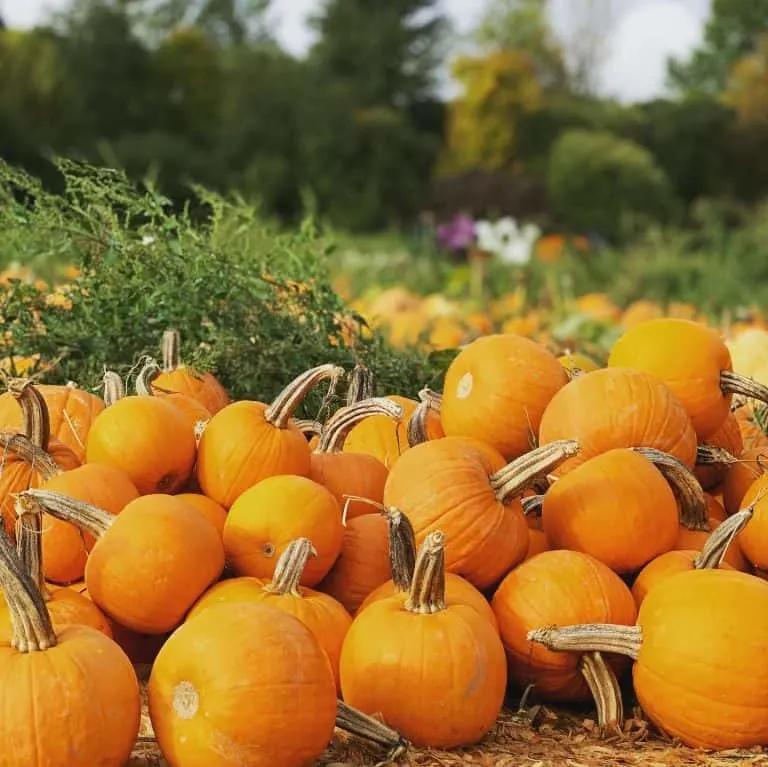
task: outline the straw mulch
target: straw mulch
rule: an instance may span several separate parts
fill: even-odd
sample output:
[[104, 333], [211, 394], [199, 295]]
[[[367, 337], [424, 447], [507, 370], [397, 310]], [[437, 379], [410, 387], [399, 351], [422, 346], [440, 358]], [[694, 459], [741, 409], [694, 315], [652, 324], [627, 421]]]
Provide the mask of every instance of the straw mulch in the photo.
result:
[[[768, 767], [768, 752], [762, 749], [729, 751], [711, 754], [686, 748], [664, 739], [651, 729], [638, 712], [625, 723], [623, 732], [601, 738], [595, 722], [573, 714], [540, 706], [533, 706], [523, 712], [505, 711], [491, 734], [478, 746], [453, 752], [426, 750], [412, 748], [400, 763], [404, 767], [458, 767], [467, 763], [479, 767], [635, 767], [685, 767], [692, 764], [701, 767]], [[335, 740], [316, 767], [373, 767], [385, 757], [380, 749], [367, 746], [339, 731]], [[131, 759], [125, 767], [168, 767], [152, 737], [152, 730], [145, 704], [143, 705], [140, 736]], [[146, 679], [146, 669], [139, 669], [141, 678]]]

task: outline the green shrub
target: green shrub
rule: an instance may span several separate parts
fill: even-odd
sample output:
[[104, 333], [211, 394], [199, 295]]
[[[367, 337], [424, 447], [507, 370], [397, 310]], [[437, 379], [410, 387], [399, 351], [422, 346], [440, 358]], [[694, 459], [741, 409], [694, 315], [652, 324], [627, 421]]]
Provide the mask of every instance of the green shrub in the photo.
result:
[[635, 143], [606, 132], [574, 130], [563, 134], [552, 149], [548, 171], [548, 187], [555, 213], [564, 225], [580, 231], [592, 230], [613, 241], [618, 241], [632, 232], [653, 223], [662, 223], [671, 219], [677, 207], [667, 177], [655, 162], [651, 154]]

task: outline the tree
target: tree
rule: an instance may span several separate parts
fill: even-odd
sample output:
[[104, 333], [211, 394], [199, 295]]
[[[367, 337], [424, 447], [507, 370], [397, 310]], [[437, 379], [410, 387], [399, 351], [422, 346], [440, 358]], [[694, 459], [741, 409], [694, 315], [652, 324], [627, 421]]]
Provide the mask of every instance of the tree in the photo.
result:
[[740, 57], [733, 64], [723, 96], [723, 102], [735, 110], [741, 122], [745, 124], [768, 124], [768, 34], [761, 34], [758, 39], [754, 52]]
[[561, 41], [563, 48], [570, 90], [578, 94], [595, 95], [599, 87], [598, 80], [600, 69], [606, 58], [613, 20], [611, 0], [569, 0], [564, 9], [567, 15], [563, 27], [568, 30]]
[[737, 60], [755, 51], [759, 35], [768, 29], [768, 0], [714, 0], [711, 15], [705, 29], [704, 42], [686, 63], [676, 60], [669, 61], [668, 81], [674, 88], [683, 93], [717, 95], [726, 87], [732, 67]]

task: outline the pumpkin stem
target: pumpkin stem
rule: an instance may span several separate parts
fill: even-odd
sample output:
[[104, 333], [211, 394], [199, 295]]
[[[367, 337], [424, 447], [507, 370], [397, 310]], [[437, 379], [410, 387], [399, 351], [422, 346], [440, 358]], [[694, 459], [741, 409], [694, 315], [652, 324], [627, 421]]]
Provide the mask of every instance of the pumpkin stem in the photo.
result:
[[204, 420], [200, 420], [195, 422], [193, 433], [194, 435], [196, 446], [199, 446], [200, 441], [207, 426], [209, 422], [209, 418]]
[[768, 403], [768, 387], [752, 379], [731, 371], [721, 371], [720, 378], [720, 388], [723, 393], [727, 395], [739, 395], [765, 403]]
[[119, 400], [125, 397], [125, 388], [122, 380], [118, 374], [112, 371], [104, 371], [103, 381], [104, 393], [103, 398], [106, 406], [109, 407]]
[[32, 443], [43, 451], [47, 452], [49, 448], [50, 436], [50, 423], [48, 407], [42, 395], [29, 379], [13, 378], [8, 383], [8, 391], [21, 407], [23, 420], [23, 433]]
[[530, 631], [526, 638], [542, 645], [551, 651], [568, 652], [602, 652], [622, 654], [636, 660], [642, 643], [642, 629], [639, 625], [630, 626], [611, 624], [584, 624], [575, 626], [558, 627], [552, 626]]
[[[55, 461], [52, 456], [36, 445], [29, 439], [23, 435], [4, 433], [0, 433], [0, 452], [11, 452], [34, 469], [44, 482], [62, 473], [62, 469]], [[0, 476], [2, 473], [2, 455], [0, 455]]]
[[278, 559], [271, 582], [264, 586], [264, 591], [281, 595], [289, 594], [295, 596], [301, 596], [299, 587], [302, 575], [310, 556], [316, 556], [317, 552], [308, 538], [300, 538], [290, 542]]
[[596, 707], [598, 724], [601, 734], [620, 731], [624, 718], [621, 691], [616, 676], [599, 651], [584, 653], [579, 660], [578, 667], [593, 696]]
[[45, 601], [49, 601], [50, 597], [43, 574], [42, 561], [42, 512], [38, 504], [32, 498], [19, 496], [16, 500], [15, 511], [17, 517], [15, 526], [16, 546], [17, 554], [25, 570], [29, 575]]
[[388, 749], [387, 759], [375, 766], [379, 767], [393, 763], [401, 758], [407, 751], [409, 744], [400, 734], [377, 720], [337, 699], [336, 727]]
[[0, 587], [5, 595], [13, 628], [11, 642], [11, 646], [23, 653], [47, 650], [57, 644], [56, 636], [44, 600], [32, 579], [25, 569], [6, 534], [0, 530]]
[[330, 453], [341, 452], [345, 439], [354, 426], [369, 416], [378, 415], [383, 415], [399, 421], [403, 413], [403, 408], [395, 402], [385, 398], [371, 398], [337, 410], [329, 419], [321, 430], [316, 453]]
[[418, 396], [421, 402], [427, 402], [432, 410], [439, 414], [441, 413], [443, 394], [434, 391], [427, 387], [424, 387], [419, 391]]
[[375, 377], [371, 370], [359, 362], [349, 374], [350, 381], [347, 392], [346, 399], [346, 405], [350, 406], [362, 401], [375, 397]]
[[336, 386], [338, 380], [344, 373], [343, 368], [330, 364], [325, 364], [306, 371], [298, 376], [282, 390], [265, 412], [265, 419], [277, 428], [287, 428], [295, 411], [311, 389], [323, 380], [330, 379], [332, 389]]
[[523, 498], [521, 500], [522, 508], [525, 516], [532, 516], [541, 517], [543, 506], [545, 496], [542, 494]]
[[660, 471], [671, 487], [680, 505], [680, 523], [688, 529], [706, 531], [710, 529], [707, 512], [707, 504], [703, 489], [693, 473], [678, 459], [655, 448], [635, 447], [630, 449], [646, 457]]
[[55, 491], [36, 489], [30, 489], [19, 494], [19, 498], [28, 498], [38, 503], [44, 512], [55, 518], [72, 524], [98, 538], [108, 531], [115, 519], [111, 514], [97, 507]]
[[416, 552], [415, 533], [409, 518], [400, 510], [393, 508], [387, 508], [383, 512], [387, 518], [389, 525], [389, 547], [390, 565], [393, 583], [398, 592], [405, 592], [410, 589], [414, 575], [416, 559]]
[[717, 465], [730, 465], [738, 463], [739, 459], [726, 450], [726, 449], [705, 444], [702, 444], [697, 447], [696, 466]]
[[135, 390], [137, 395], [142, 396], [153, 396], [152, 382], [161, 372], [160, 367], [155, 359], [151, 357], [147, 357], [145, 363], [138, 372], [135, 382]]
[[756, 500], [753, 504], [731, 516], [721, 523], [710, 535], [699, 553], [694, 560], [694, 569], [718, 569], [722, 563], [727, 551], [734, 539], [743, 529], [753, 516]]
[[580, 450], [580, 444], [575, 440], [559, 440], [533, 450], [516, 459], [495, 473], [490, 476], [491, 485], [499, 501], [503, 502], [509, 498], [516, 497], [532, 486], [536, 480], [546, 475], [564, 461], [578, 454]]
[[162, 338], [162, 372], [172, 372], [180, 367], [180, 349], [181, 343], [179, 331], [174, 329], [168, 329], [164, 331]]
[[428, 420], [431, 408], [429, 401], [425, 399], [418, 404], [408, 421], [406, 434], [408, 446], [412, 448], [429, 440], [428, 429]]
[[309, 419], [293, 419], [294, 424], [303, 434], [308, 435], [318, 436], [322, 433], [323, 425], [321, 422]]
[[405, 603], [405, 608], [412, 612], [426, 614], [435, 613], [445, 609], [445, 535], [440, 531], [435, 531], [427, 535], [418, 553], [408, 596]]

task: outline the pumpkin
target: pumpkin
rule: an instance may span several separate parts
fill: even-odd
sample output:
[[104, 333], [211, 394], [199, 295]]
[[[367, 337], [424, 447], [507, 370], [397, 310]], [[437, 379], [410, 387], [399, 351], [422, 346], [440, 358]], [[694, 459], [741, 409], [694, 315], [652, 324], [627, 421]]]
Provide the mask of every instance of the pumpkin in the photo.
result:
[[[719, 428], [706, 440], [706, 444], [711, 447], [718, 448], [733, 456], [738, 456], [743, 452], [744, 448], [741, 432], [737, 418], [730, 412]], [[702, 464], [698, 460], [694, 472], [704, 490], [710, 490], [717, 487], [722, 483], [728, 468], [728, 462], [724, 461]]]
[[224, 566], [224, 554], [221, 539], [214, 525], [187, 504], [172, 496], [160, 494], [143, 496], [129, 503], [117, 517], [99, 508], [52, 491], [32, 490], [20, 495], [35, 502], [47, 513], [65, 521], [74, 523], [97, 539], [86, 563], [85, 580], [91, 600], [110, 618], [132, 631], [150, 635], [167, 633], [180, 624], [185, 614], [205, 590], [220, 577]]
[[736, 462], [728, 466], [723, 483], [723, 504], [728, 515], [733, 514], [741, 508], [745, 496], [752, 484], [768, 470], [768, 450], [762, 447], [748, 449], [741, 453]]
[[166, 330], [163, 335], [162, 344], [162, 372], [151, 380], [151, 392], [157, 396], [172, 396], [175, 392], [198, 401], [211, 415], [215, 414], [229, 403], [229, 398], [224, 388], [211, 373], [197, 371], [180, 363], [180, 336], [177, 330]]
[[177, 408], [160, 398], [135, 395], [120, 397], [112, 403], [112, 396], [106, 395], [109, 405], [94, 421], [89, 432], [86, 454], [87, 463], [100, 463], [120, 469], [129, 477], [141, 495], [176, 492], [181, 489], [190, 477], [195, 461], [195, 439], [184, 416]]
[[301, 538], [289, 543], [278, 560], [271, 581], [267, 581], [248, 577], [223, 581], [215, 585], [204, 594], [191, 610], [187, 619], [192, 619], [214, 605], [232, 601], [262, 602], [294, 615], [309, 628], [328, 657], [338, 686], [339, 659], [343, 641], [352, 620], [349, 614], [339, 602], [327, 594], [300, 586], [300, 580], [304, 569], [310, 557], [316, 553], [309, 538]]
[[226, 510], [220, 505], [208, 497], [198, 493], [181, 493], [175, 497], [194, 507], [213, 524], [222, 537], [227, 515]]
[[231, 602], [212, 606], [178, 628], [161, 649], [153, 665], [148, 686], [149, 713], [157, 741], [170, 767], [186, 767], [197, 764], [207, 767], [230, 767], [234, 756], [249, 767], [303, 767], [319, 758], [332, 738], [336, 714], [335, 684], [329, 660], [311, 631], [295, 617], [270, 605], [250, 602]]
[[697, 444], [696, 436], [685, 409], [664, 384], [646, 373], [610, 367], [576, 377], [555, 395], [543, 415], [539, 432], [539, 444], [544, 445], [563, 439], [576, 439], [581, 449], [577, 455], [557, 467], [554, 473], [560, 477], [593, 457], [615, 448], [652, 447], [678, 458], [690, 468], [695, 465]]
[[293, 413], [310, 389], [323, 380], [330, 378], [334, 383], [344, 370], [329, 364], [311, 369], [299, 376], [282, 391], [271, 405], [253, 401], [241, 401], [230, 404], [213, 416], [206, 426], [199, 443], [197, 461], [197, 477], [203, 493], [227, 509], [247, 490], [266, 478], [284, 474], [308, 476], [311, 468], [311, 452], [304, 435], [292, 421]]
[[747, 508], [732, 516], [714, 529], [700, 549], [687, 549], [679, 548], [665, 553], [648, 563], [637, 576], [632, 586], [632, 594], [639, 609], [648, 592], [658, 583], [675, 573], [691, 570], [722, 568], [727, 569], [735, 569], [725, 559], [730, 547], [735, 543], [735, 539], [752, 517], [753, 509]]
[[733, 393], [768, 402], [768, 387], [734, 373], [730, 353], [724, 342], [716, 332], [703, 324], [686, 319], [660, 318], [641, 323], [624, 333], [612, 348], [608, 362], [609, 367], [623, 367], [641, 370], [657, 377], [669, 387], [686, 409], [699, 439], [705, 441], [721, 427], [728, 415]]
[[336, 499], [340, 506], [345, 505], [345, 498], [351, 498], [345, 512], [348, 519], [371, 512], [371, 506], [354, 499], [363, 498], [378, 502], [382, 501], [388, 470], [376, 457], [367, 454], [343, 452], [344, 441], [352, 428], [363, 420], [374, 415], [380, 415], [393, 419], [401, 418], [403, 408], [386, 398], [374, 398], [361, 401], [338, 410], [323, 427], [318, 444], [311, 456], [309, 478], [328, 489]]
[[475, 340], [465, 347], [451, 363], [446, 373], [442, 399], [441, 420], [446, 435], [469, 437], [487, 442], [509, 461], [527, 452], [534, 443], [543, 414], [553, 396], [568, 382], [567, 374], [554, 355], [540, 345], [522, 336], [507, 334], [486, 336]]
[[707, 519], [719, 522], [723, 521], [728, 517], [721, 502], [715, 497], [709, 493], [705, 493], [705, 499], [707, 505], [706, 510]]
[[558, 358], [558, 362], [564, 367], [570, 378], [600, 369], [600, 366], [591, 358], [583, 354], [567, 351]]
[[529, 525], [529, 545], [525, 560], [526, 561], [541, 553], [550, 549], [549, 542], [543, 530], [537, 529]]
[[[81, 463], [85, 460], [85, 449], [88, 432], [93, 421], [105, 406], [104, 402], [98, 397], [77, 387], [73, 382], [66, 385], [36, 385], [35, 387], [43, 398], [48, 412], [50, 433], [53, 438], [71, 450]], [[23, 420], [14, 396], [10, 391], [0, 395], [0, 429], [15, 432], [22, 430]]]
[[[677, 540], [673, 549], [685, 551], [690, 550], [699, 552], [703, 550], [712, 534], [723, 524], [717, 520], [712, 518], [708, 520], [707, 529], [688, 529], [683, 526], [679, 527]], [[734, 540], [725, 552], [724, 561], [734, 569], [746, 572], [750, 571], [750, 565], [743, 554], [738, 540]]]
[[273, 574], [276, 562], [290, 542], [297, 538], [306, 537], [313, 541], [317, 554], [302, 571], [301, 585], [315, 587], [329, 571], [340, 553], [343, 535], [342, 514], [337, 501], [329, 490], [305, 477], [290, 475], [279, 475], [263, 480], [241, 495], [230, 509], [225, 525], [223, 538], [227, 559], [236, 574], [269, 579]]
[[435, 748], [451, 748], [480, 741], [494, 724], [501, 711], [507, 679], [504, 651], [497, 632], [487, 619], [466, 604], [452, 604], [445, 599], [444, 556], [444, 537], [440, 531], [434, 531], [427, 538], [419, 554], [409, 594], [397, 594], [372, 604], [358, 614], [348, 632], [342, 650], [340, 668], [343, 697], [347, 703], [367, 713], [379, 712], [387, 723], [416, 745]]
[[[559, 702], [577, 702], [589, 700], [592, 694], [592, 670], [598, 669], [598, 683], [603, 679], [603, 690], [595, 696], [601, 726], [621, 723], [621, 697], [613, 694], [616, 685], [612, 672], [597, 652], [586, 669], [577, 654], [559, 655], [531, 643], [527, 636], [529, 631], [547, 625], [568, 625], [588, 622], [633, 625], [636, 619], [636, 609], [631, 593], [619, 576], [597, 559], [579, 552], [562, 550], [545, 552], [526, 561], [506, 576], [494, 594], [492, 604], [507, 657], [509, 680], [521, 691], [529, 685], [534, 685], [535, 694], [544, 700]], [[614, 660], [611, 665], [617, 672], [625, 665]]]
[[55, 631], [43, 599], [4, 535], [0, 534], [0, 587], [6, 596], [13, 629], [10, 641], [0, 639], [0, 666], [3, 670], [2, 696], [5, 701], [0, 733], [3, 744], [2, 762], [5, 767], [41, 767], [45, 765], [66, 765], [70, 767], [122, 767], [129, 759], [139, 730], [140, 718], [139, 684], [130, 661], [111, 639], [89, 626], [74, 625]]
[[752, 483], [746, 492], [741, 503], [743, 508], [753, 508], [753, 516], [739, 536], [738, 544], [746, 559], [756, 568], [763, 570], [768, 570], [768, 475], [762, 475]]
[[[762, 661], [768, 629], [768, 582], [744, 573], [719, 569], [700, 569], [675, 574], [659, 582], [644, 598], [635, 626], [585, 625], [557, 628], [543, 627], [530, 633], [529, 638], [554, 651], [603, 651], [627, 655], [634, 660], [633, 673], [634, 690], [645, 714], [662, 731], [692, 747], [714, 749], [748, 748], [768, 742], [768, 668]], [[738, 642], [738, 652], [734, 652], [734, 642]]]
[[50, 425], [46, 403], [39, 391], [26, 379], [12, 379], [8, 385], [9, 391], [22, 415], [23, 421], [23, 435], [0, 433], [0, 507], [6, 532], [13, 538], [15, 529], [14, 494], [31, 487], [37, 487], [63, 470], [76, 468], [81, 463], [69, 448], [50, 437]]
[[732, 411], [738, 425], [742, 439], [744, 449], [759, 448], [768, 448], [768, 436], [765, 431], [765, 418], [766, 412], [765, 408], [761, 408], [756, 411], [752, 407], [742, 406]]
[[[118, 515], [128, 503], [139, 497], [139, 493], [127, 475], [122, 470], [103, 464], [87, 464], [55, 475], [40, 485], [42, 489], [55, 491], [103, 509], [113, 515]], [[83, 578], [87, 556], [95, 542], [93, 537], [83, 532], [74, 525], [46, 515], [43, 523], [42, 538], [44, 573], [47, 580], [60, 584], [70, 584]]]

